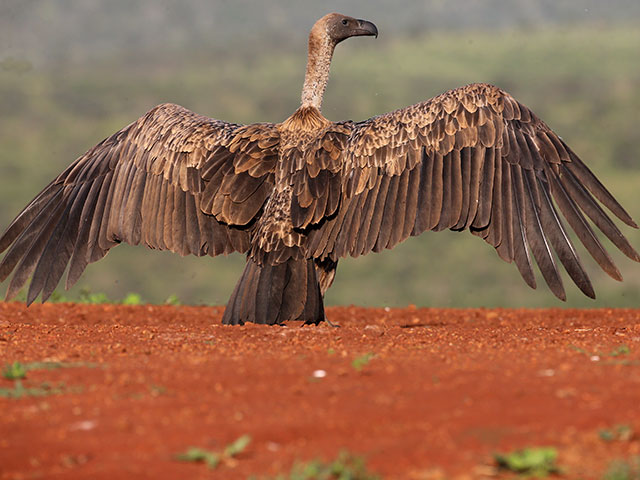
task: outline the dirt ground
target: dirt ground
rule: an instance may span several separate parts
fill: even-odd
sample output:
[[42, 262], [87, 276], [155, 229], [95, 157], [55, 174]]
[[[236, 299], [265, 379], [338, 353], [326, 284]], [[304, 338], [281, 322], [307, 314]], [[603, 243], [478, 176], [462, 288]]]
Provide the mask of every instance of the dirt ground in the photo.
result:
[[[327, 308], [327, 317], [338, 325], [270, 327], [252, 325], [233, 327], [220, 325], [222, 307], [195, 307], [50, 304], [28, 307], [18, 303], [0, 303], [0, 362], [62, 362], [32, 366], [21, 384], [26, 393], [17, 398], [0, 396], [0, 479], [96, 479], [269, 478], [289, 471], [293, 462], [334, 458], [342, 448], [367, 459], [368, 469], [387, 479], [453, 479], [504, 478], [496, 472], [493, 454], [523, 447], [554, 446], [565, 478], [600, 479], [611, 461], [640, 455], [640, 310], [365, 309], [354, 307]], [[253, 440], [241, 454], [211, 470], [204, 464], [178, 462], [174, 456], [192, 446], [218, 451], [245, 433]], [[15, 387], [15, 380], [0, 378], [5, 393]]]

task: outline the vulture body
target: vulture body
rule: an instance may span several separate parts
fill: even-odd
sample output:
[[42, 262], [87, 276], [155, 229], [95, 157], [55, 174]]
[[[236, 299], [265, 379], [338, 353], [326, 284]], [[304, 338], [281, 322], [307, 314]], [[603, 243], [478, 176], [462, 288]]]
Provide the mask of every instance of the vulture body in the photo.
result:
[[630, 216], [568, 146], [544, 122], [507, 93], [492, 85], [475, 84], [452, 90], [430, 100], [361, 122], [330, 122], [320, 112], [334, 47], [347, 37], [378, 34], [373, 23], [331, 13], [316, 22], [309, 36], [309, 54], [301, 106], [283, 123], [238, 125], [203, 117], [172, 103], [161, 105], [89, 150], [56, 178], [18, 215], [0, 238], [0, 251], [8, 250], [0, 264], [1, 282], [14, 272], [6, 296], [12, 298], [31, 276], [27, 302], [49, 297], [67, 268], [66, 288], [75, 283], [87, 265], [104, 257], [109, 250], [121, 242], [198, 256], [245, 252], [247, 265], [229, 301], [222, 322], [230, 324], [249, 322], [277, 324], [291, 319], [315, 324], [324, 320], [323, 297], [334, 278], [338, 259], [391, 248], [408, 237], [429, 230], [468, 230], [492, 245], [503, 260], [514, 263], [529, 286], [536, 288], [531, 253], [552, 293], [564, 300], [565, 293], [556, 257], [583, 293], [595, 298], [594, 290], [568, 235], [562, 216], [599, 265], [614, 279], [622, 278], [587, 218], [633, 261], [640, 258], [601, 205], [629, 226], [638, 228]]

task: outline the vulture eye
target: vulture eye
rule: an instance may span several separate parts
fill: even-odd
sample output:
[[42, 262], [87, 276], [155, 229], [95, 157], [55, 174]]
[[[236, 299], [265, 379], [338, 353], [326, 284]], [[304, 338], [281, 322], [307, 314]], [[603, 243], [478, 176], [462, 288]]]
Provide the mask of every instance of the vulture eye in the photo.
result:
[[347, 24], [348, 26], [348, 21], [347, 19], [343, 19], [342, 22], [342, 24], [346, 26]]

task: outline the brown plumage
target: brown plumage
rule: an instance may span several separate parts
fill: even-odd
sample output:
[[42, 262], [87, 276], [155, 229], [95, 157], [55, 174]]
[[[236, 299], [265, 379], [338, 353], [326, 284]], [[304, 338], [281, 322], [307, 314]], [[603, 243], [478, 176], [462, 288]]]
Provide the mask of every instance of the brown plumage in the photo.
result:
[[0, 264], [0, 281], [14, 272], [6, 296], [11, 299], [31, 276], [27, 299], [29, 304], [41, 293], [43, 301], [49, 297], [68, 265], [67, 288], [76, 282], [88, 263], [98, 260], [120, 241], [197, 256], [236, 252], [247, 253], [247, 265], [225, 311], [223, 322], [237, 325], [247, 321], [272, 324], [296, 318], [312, 324], [324, 320], [323, 295], [332, 282], [339, 258], [390, 248], [409, 237], [430, 230], [468, 230], [495, 247], [502, 260], [514, 262], [527, 284], [536, 287], [530, 252], [552, 292], [563, 300], [566, 295], [555, 258], [559, 259], [575, 283], [590, 298], [595, 292], [569, 237], [561, 214], [602, 269], [617, 281], [622, 277], [591, 227], [587, 217], [628, 257], [640, 262], [639, 256], [600, 205], [604, 206], [627, 225], [638, 228], [628, 214], [569, 147], [534, 114], [507, 93], [492, 85], [476, 84], [452, 90], [430, 100], [361, 122], [330, 122], [320, 112], [334, 46], [347, 37], [378, 34], [372, 23], [332, 13], [315, 23], [309, 38], [309, 57], [300, 108], [281, 124], [237, 125], [202, 117], [174, 104], [161, 105], [88, 151], [55, 179], [17, 216], [0, 239], [0, 251], [8, 250]]

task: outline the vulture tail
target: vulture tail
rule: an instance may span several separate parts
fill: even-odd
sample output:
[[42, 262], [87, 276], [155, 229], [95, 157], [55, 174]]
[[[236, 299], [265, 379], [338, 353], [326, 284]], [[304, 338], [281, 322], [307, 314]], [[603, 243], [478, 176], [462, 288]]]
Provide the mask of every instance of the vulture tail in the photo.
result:
[[325, 319], [323, 301], [313, 259], [297, 258], [290, 258], [283, 263], [272, 265], [267, 263], [259, 264], [253, 259], [249, 257], [243, 273], [233, 292], [225, 310], [222, 322], [224, 324], [236, 325], [251, 322], [261, 324], [279, 324], [288, 320], [299, 320], [311, 324], [317, 324]]

